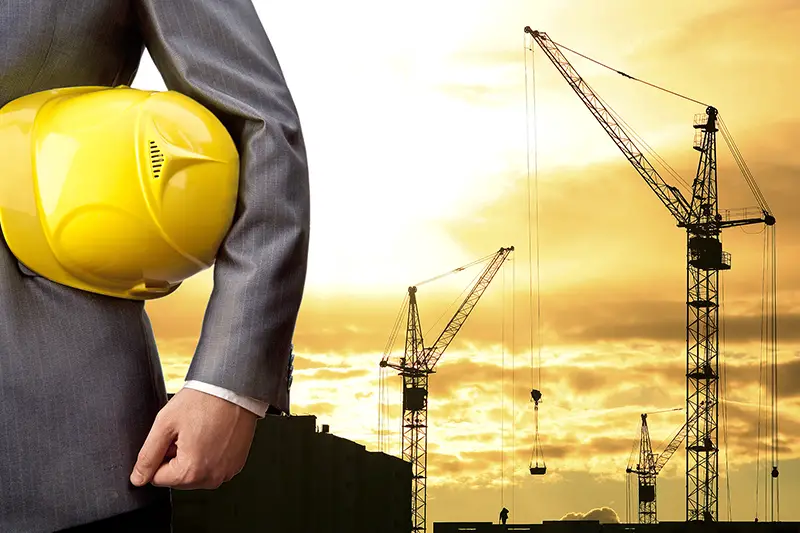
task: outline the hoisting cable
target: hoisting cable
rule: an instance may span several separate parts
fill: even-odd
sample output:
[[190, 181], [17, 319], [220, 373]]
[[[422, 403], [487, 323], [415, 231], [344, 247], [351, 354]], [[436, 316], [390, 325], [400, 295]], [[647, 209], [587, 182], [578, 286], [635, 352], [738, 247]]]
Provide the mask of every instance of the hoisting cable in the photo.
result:
[[505, 507], [505, 430], [504, 424], [505, 414], [505, 360], [506, 350], [505, 346], [506, 336], [506, 287], [507, 283], [506, 266], [504, 263], [503, 268], [503, 286], [502, 309], [501, 340], [501, 389], [500, 393], [501, 399], [501, 420], [500, 424], [501, 428], [501, 499], [500, 505], [501, 509]]
[[515, 365], [516, 351], [515, 344], [516, 334], [515, 336], [516, 312], [516, 261], [513, 255], [516, 252], [512, 252], [512, 292], [511, 313], [512, 317], [511, 322], [511, 362], [512, 384], [512, 433], [511, 437], [512, 441], [511, 445], [513, 457], [512, 464], [512, 509], [515, 509], [516, 471], [516, 417], [515, 413], [516, 407], [516, 393], [515, 378], [516, 374]]
[[[536, 257], [537, 267], [536, 271], [537, 311], [536, 315], [537, 323], [537, 347], [539, 347], [538, 337], [540, 301], [539, 294], [539, 246], [538, 223], [538, 116], [536, 106], [536, 90], [535, 57], [532, 53], [532, 101], [533, 111], [534, 189], [536, 197], [535, 224], [537, 230], [536, 247]], [[527, 185], [528, 243], [529, 261], [529, 303], [530, 329], [529, 333], [531, 365], [531, 387], [534, 388], [533, 347], [534, 343], [533, 320], [534, 313], [533, 304], [533, 250], [534, 246], [531, 219], [532, 215], [531, 200], [530, 170], [528, 170]], [[540, 369], [537, 365], [536, 388], [539, 389], [540, 383]]]
[[[388, 368], [382, 365], [379, 368], [378, 433], [378, 447], [380, 451], [385, 452], [389, 449], [390, 445], [387, 441], [388, 437], [388, 428], [386, 424], [389, 417], [388, 388], [387, 378]], [[397, 314], [383, 353], [382, 361], [387, 361], [391, 354], [400, 328], [401, 322], [408, 306], [409, 300], [407, 292]]]
[[722, 426], [723, 439], [725, 443], [724, 458], [725, 464], [726, 500], [727, 520], [730, 521], [732, 509], [731, 500], [730, 475], [728, 453], [729, 446], [728, 433], [728, 410], [727, 387], [727, 364], [725, 308], [725, 275], [720, 275], [720, 304], [721, 326], [720, 331], [722, 339], [722, 348], [720, 352], [721, 368]]
[[386, 376], [386, 367], [379, 366], [378, 372], [379, 370], [378, 384], [379, 388], [378, 397], [378, 449], [380, 452], [384, 452], [383, 443], [383, 427], [384, 405], [385, 400], [384, 395], [384, 383]]
[[408, 292], [406, 293], [397, 315], [388, 340], [384, 348], [383, 357], [385, 360], [389, 357], [393, 348], [397, 335], [399, 331], [401, 322], [408, 306], [409, 300]]
[[536, 238], [536, 264], [537, 276], [536, 289], [537, 295], [536, 328], [537, 357], [536, 378], [534, 383], [534, 306], [533, 291], [534, 287], [533, 274], [534, 263], [533, 258], [534, 245], [533, 241], [532, 220], [533, 216], [531, 202], [530, 131], [529, 98], [527, 65], [527, 43], [525, 39], [523, 52], [525, 56], [525, 74], [527, 165], [527, 224], [528, 228], [529, 314], [529, 338], [531, 381], [531, 399], [534, 404], [534, 422], [535, 426], [534, 441], [529, 468], [531, 475], [545, 475], [546, 469], [539, 434], [539, 403], [541, 399], [541, 308], [539, 280], [539, 268], [540, 262], [539, 245], [538, 172], [538, 116], [536, 108], [536, 90], [535, 55], [531, 47], [531, 89], [534, 129], [533, 127], [534, 179], [535, 190], [537, 204], [535, 216]]
[[[756, 507], [758, 513], [762, 441], [764, 448], [764, 463], [771, 460], [772, 466], [771, 470], [764, 465], [764, 513], [769, 521], [780, 520], [780, 502], [778, 456], [779, 435], [778, 430], [778, 393], [777, 322], [776, 253], [775, 226], [771, 226], [769, 231], [764, 232], [764, 249], [762, 277], [762, 302], [760, 376], [759, 385]], [[761, 438], [762, 416], [764, 425], [763, 442]]]
[[[774, 352], [773, 359], [773, 371], [775, 376], [774, 383], [774, 399], [775, 421], [774, 433], [775, 442], [774, 446], [775, 454], [775, 468], [776, 474], [778, 474], [779, 458], [779, 403], [779, 398], [778, 377], [779, 373], [778, 364], [778, 331], [777, 286], [777, 251], [776, 228], [773, 224], [772, 229], [773, 255], [773, 318], [774, 322], [773, 331]], [[776, 508], [776, 520], [780, 522], [780, 480], [777, 476], [775, 480], [777, 501]]]
[[632, 512], [633, 506], [631, 502], [634, 496], [632, 486], [633, 472], [627, 472], [628, 469], [632, 469], [637, 465], [637, 459], [639, 455], [639, 448], [641, 444], [641, 424], [637, 422], [637, 428], [636, 435], [632, 442], [631, 451], [627, 465], [626, 474], [626, 523], [632, 523]]
[[[762, 264], [762, 281], [760, 335], [761, 336], [759, 366], [759, 389], [757, 435], [756, 502], [756, 519], [760, 510], [760, 484], [764, 483], [763, 509], [766, 521], [770, 519], [771, 511], [771, 491], [770, 474], [765, 463], [771, 459], [768, 455], [767, 447], [772, 443], [768, 441], [768, 432], [772, 429], [771, 413], [768, 409], [772, 398], [772, 374], [769, 367], [771, 326], [770, 315], [771, 308], [770, 295], [771, 276], [768, 277], [771, 256], [769, 252], [770, 236], [771, 232], [765, 231], [764, 234]], [[762, 471], [762, 447], [764, 448], [763, 458], [764, 466]]]
[[378, 372], [379, 373], [378, 380], [378, 414], [377, 445], [378, 451], [383, 452], [383, 410], [384, 400], [383, 396], [384, 392], [385, 367], [379, 365]]
[[771, 382], [771, 396], [770, 400], [771, 406], [771, 446], [772, 462], [770, 492], [771, 521], [780, 521], [780, 502], [778, 458], [779, 451], [778, 412], [778, 370], [777, 347], [777, 326], [776, 253], [775, 227], [773, 224], [768, 232], [769, 250], [771, 256], [770, 267], [770, 321], [769, 342], [768, 347], [770, 358]]
[[630, 512], [631, 488], [631, 484], [630, 482], [631, 478], [631, 474], [626, 472], [625, 477], [626, 475], [626, 504], [625, 511], [626, 523], [631, 523]]

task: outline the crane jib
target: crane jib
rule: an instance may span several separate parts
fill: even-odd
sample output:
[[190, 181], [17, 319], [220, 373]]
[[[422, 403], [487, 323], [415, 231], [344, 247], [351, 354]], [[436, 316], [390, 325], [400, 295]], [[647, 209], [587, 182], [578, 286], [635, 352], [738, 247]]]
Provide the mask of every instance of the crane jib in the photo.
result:
[[624, 155], [662, 202], [679, 224], [689, 221], [690, 204], [677, 188], [668, 184], [638, 148], [635, 142], [629, 137], [612, 112], [579, 74], [553, 41], [543, 32], [530, 31], [526, 28], [570, 86], [587, 107]]

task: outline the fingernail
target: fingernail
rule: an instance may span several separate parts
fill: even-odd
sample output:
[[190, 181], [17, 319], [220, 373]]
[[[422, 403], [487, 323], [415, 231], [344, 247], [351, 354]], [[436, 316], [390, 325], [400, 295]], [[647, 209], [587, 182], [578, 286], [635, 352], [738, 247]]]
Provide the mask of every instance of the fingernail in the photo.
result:
[[135, 471], [131, 474], [130, 478], [131, 482], [135, 485], [142, 485], [144, 481], [144, 476], [137, 471]]

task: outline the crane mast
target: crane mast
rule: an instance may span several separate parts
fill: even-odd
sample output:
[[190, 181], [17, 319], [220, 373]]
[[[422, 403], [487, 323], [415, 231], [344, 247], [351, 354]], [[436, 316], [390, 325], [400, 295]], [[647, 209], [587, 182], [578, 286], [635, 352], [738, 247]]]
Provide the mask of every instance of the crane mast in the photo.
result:
[[424, 344], [416, 296], [417, 286], [408, 287], [409, 297], [405, 352], [399, 364], [390, 363], [386, 357], [380, 363], [381, 367], [388, 367], [398, 370], [403, 379], [402, 405], [403, 413], [402, 458], [412, 464], [412, 532], [424, 532], [426, 528], [427, 450], [428, 404], [428, 387], [429, 375], [435, 372], [436, 365], [461, 328], [492, 280], [515, 247], [499, 248], [486, 266], [453, 316], [435, 342], [426, 348]]
[[546, 33], [525, 27], [524, 31], [531, 36], [636, 170], [676, 220], [678, 227], [685, 228], [687, 233], [686, 364], [686, 463], [687, 521], [716, 521], [718, 517], [717, 397], [718, 393], [718, 288], [719, 271], [731, 269], [730, 254], [722, 250], [721, 235], [722, 228], [762, 223], [773, 225], [776, 219], [764, 209], [762, 216], [735, 220], [725, 218], [719, 213], [717, 197], [716, 135], [718, 110], [707, 106], [706, 113], [695, 118], [694, 127], [701, 135], [693, 147], [701, 153], [690, 202], [675, 187], [667, 184], [645, 157], [608, 108], [578, 73]]
[[655, 494], [656, 476], [654, 469], [655, 458], [653, 454], [647, 421], [647, 414], [641, 414], [642, 421], [640, 434], [639, 461], [635, 466], [629, 466], [626, 470], [627, 473], [633, 473], [637, 474], [638, 480], [638, 519], [639, 523], [656, 523], [656, 498]]

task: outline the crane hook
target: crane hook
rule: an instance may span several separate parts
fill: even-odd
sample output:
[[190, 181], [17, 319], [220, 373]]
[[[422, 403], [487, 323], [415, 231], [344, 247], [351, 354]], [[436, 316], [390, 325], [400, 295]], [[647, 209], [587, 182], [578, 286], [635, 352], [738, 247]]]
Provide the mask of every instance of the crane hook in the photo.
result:
[[531, 389], [531, 394], [532, 402], [533, 400], [537, 406], [542, 396], [542, 394], [539, 390], [535, 389]]

